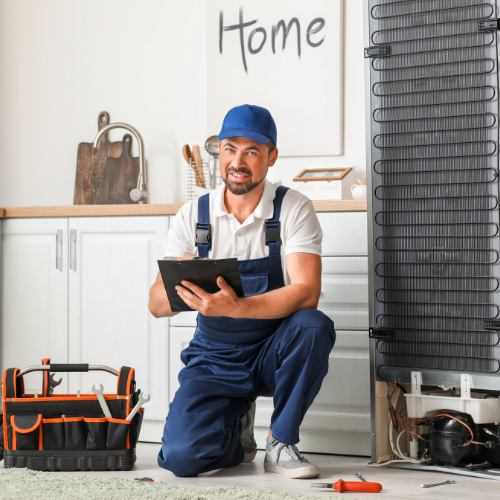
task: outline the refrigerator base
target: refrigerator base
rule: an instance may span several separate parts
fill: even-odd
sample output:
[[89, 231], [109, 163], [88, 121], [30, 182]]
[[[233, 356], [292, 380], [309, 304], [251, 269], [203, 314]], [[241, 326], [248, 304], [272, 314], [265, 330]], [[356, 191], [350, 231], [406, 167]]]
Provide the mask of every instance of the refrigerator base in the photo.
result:
[[500, 481], [500, 469], [490, 468], [482, 470], [470, 470], [465, 468], [444, 466], [438, 466], [421, 464], [423, 465], [408, 463], [409, 464], [401, 463], [396, 463], [392, 464], [389, 464], [383, 467], [392, 468], [417, 470], [423, 472], [427, 472], [431, 471], [436, 472], [441, 472], [482, 478]]

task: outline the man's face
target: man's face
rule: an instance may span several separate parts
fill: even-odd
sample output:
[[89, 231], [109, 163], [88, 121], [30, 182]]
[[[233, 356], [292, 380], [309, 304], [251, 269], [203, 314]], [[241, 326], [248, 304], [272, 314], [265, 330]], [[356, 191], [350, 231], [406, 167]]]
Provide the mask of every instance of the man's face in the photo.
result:
[[248, 193], [257, 187], [265, 179], [269, 167], [273, 166], [277, 158], [277, 149], [270, 154], [266, 144], [261, 144], [252, 140], [242, 137], [234, 137], [223, 140], [219, 142], [220, 161], [220, 168], [221, 176], [229, 191], [236, 195], [242, 195]]

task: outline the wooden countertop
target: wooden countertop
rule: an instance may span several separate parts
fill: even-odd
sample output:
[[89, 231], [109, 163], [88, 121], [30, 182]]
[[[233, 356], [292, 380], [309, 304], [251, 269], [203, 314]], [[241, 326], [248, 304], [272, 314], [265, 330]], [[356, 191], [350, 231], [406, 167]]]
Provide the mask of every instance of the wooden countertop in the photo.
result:
[[[149, 204], [139, 205], [135, 204], [125, 205], [86, 205], [35, 207], [14, 207], [0, 208], [0, 218], [37, 218], [60, 217], [93, 217], [116, 216], [163, 215], [175, 215], [183, 204], [178, 203], [176, 204]], [[367, 210], [367, 204], [366, 200], [326, 200], [322, 201], [313, 201], [316, 212], [362, 212]]]

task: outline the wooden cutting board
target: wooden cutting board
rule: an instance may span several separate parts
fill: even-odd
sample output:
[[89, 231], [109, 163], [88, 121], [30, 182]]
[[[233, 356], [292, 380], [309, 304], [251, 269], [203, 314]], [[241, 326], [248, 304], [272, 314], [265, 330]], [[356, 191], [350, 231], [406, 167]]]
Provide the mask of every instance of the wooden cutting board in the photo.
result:
[[[106, 135], [102, 139], [99, 148], [94, 148], [92, 143], [80, 143], [78, 147], [77, 164], [74, 198], [74, 205], [106, 204], [108, 199], [107, 194], [103, 188], [106, 159], [111, 158], [117, 158], [121, 156], [123, 146], [121, 141], [110, 143]], [[98, 121], [98, 130], [99, 130], [110, 123], [110, 118], [108, 113], [104, 111], [99, 114]]]
[[139, 175], [139, 158], [131, 156], [132, 135], [127, 134], [123, 136], [122, 147], [122, 152], [120, 158], [108, 158], [105, 163], [103, 183], [103, 192], [107, 198], [106, 204], [129, 204], [134, 203], [129, 196], [131, 190], [137, 187], [137, 183]]

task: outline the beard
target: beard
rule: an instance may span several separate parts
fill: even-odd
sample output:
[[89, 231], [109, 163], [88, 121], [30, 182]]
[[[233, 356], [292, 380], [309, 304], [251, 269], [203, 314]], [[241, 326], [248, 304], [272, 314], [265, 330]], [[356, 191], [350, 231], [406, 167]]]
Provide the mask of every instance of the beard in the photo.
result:
[[[226, 176], [221, 176], [224, 183], [230, 192], [235, 195], [241, 195], [249, 193], [262, 183], [265, 177], [257, 181], [253, 182], [252, 175], [251, 171], [245, 168], [229, 168], [225, 170]], [[233, 182], [229, 180], [229, 173], [244, 174], [249, 176], [246, 182]]]

